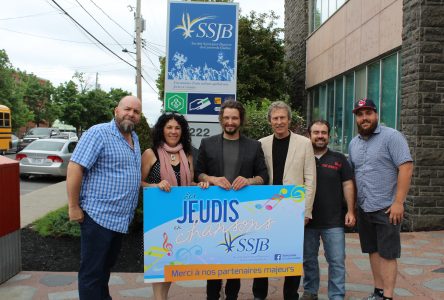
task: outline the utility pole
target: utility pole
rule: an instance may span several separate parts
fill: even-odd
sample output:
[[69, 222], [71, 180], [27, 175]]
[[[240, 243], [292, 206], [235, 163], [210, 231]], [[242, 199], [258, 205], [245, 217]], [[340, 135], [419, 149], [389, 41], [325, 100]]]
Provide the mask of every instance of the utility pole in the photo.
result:
[[137, 0], [136, 12], [135, 16], [136, 32], [136, 78], [137, 92], [137, 96], [141, 101], [142, 99], [142, 75], [141, 70], [142, 72], [141, 65], [141, 33], [143, 30], [142, 26], [141, 9], [141, 0]]

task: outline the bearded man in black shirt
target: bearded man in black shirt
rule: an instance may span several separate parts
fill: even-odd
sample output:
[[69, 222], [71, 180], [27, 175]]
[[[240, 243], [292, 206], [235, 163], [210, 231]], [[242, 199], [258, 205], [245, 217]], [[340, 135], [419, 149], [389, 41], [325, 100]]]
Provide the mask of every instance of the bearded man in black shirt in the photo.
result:
[[[319, 272], [318, 255], [321, 238], [322, 239], [325, 256], [328, 263], [328, 299], [345, 299], [345, 242], [344, 225], [351, 227], [355, 225], [356, 220], [354, 211], [355, 201], [355, 189], [353, 181], [353, 173], [346, 157], [342, 154], [331, 150], [327, 147], [329, 142], [330, 126], [326, 120], [316, 120], [309, 125], [308, 131], [313, 147], [316, 160], [317, 186], [311, 219], [305, 227], [304, 238], [304, 258], [303, 262], [304, 274], [304, 293], [300, 300], [313, 300], [318, 299], [317, 295], [319, 288]], [[347, 208], [347, 214], [343, 215], [344, 197]]]

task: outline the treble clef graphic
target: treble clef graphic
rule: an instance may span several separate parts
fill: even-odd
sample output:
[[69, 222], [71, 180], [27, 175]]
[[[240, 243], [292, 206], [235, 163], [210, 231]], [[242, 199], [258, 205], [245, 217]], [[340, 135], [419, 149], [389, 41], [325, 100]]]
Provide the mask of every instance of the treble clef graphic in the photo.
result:
[[171, 256], [172, 252], [173, 245], [172, 244], [168, 242], [168, 237], [167, 233], [164, 232], [163, 235], [164, 240], [163, 244], [163, 248], [167, 253], [168, 256]]

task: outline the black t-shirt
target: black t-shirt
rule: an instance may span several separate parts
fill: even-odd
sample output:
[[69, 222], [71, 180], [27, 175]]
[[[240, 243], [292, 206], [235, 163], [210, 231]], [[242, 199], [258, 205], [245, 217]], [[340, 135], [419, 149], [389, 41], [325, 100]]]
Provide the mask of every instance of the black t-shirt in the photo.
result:
[[273, 185], [283, 185], [283, 176], [285, 165], [289, 144], [290, 138], [289, 134], [286, 138], [279, 139], [274, 136], [273, 140], [272, 149], [273, 171]]
[[344, 199], [342, 183], [353, 178], [353, 173], [348, 161], [344, 155], [334, 151], [328, 150], [320, 159], [316, 158], [317, 172], [317, 179], [315, 199], [313, 204], [312, 219], [307, 225], [308, 228], [316, 228], [321, 229], [339, 227], [344, 226], [344, 215], [343, 208], [346, 204]]

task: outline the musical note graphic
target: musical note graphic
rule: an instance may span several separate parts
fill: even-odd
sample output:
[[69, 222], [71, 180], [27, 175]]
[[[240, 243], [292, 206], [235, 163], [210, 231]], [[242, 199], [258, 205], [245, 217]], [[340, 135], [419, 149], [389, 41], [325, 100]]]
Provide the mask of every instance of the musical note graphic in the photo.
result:
[[163, 235], [164, 241], [163, 245], [163, 249], [166, 251], [168, 256], [171, 256], [172, 255], [172, 251], [173, 245], [170, 243], [168, 243], [168, 236], [164, 231]]

